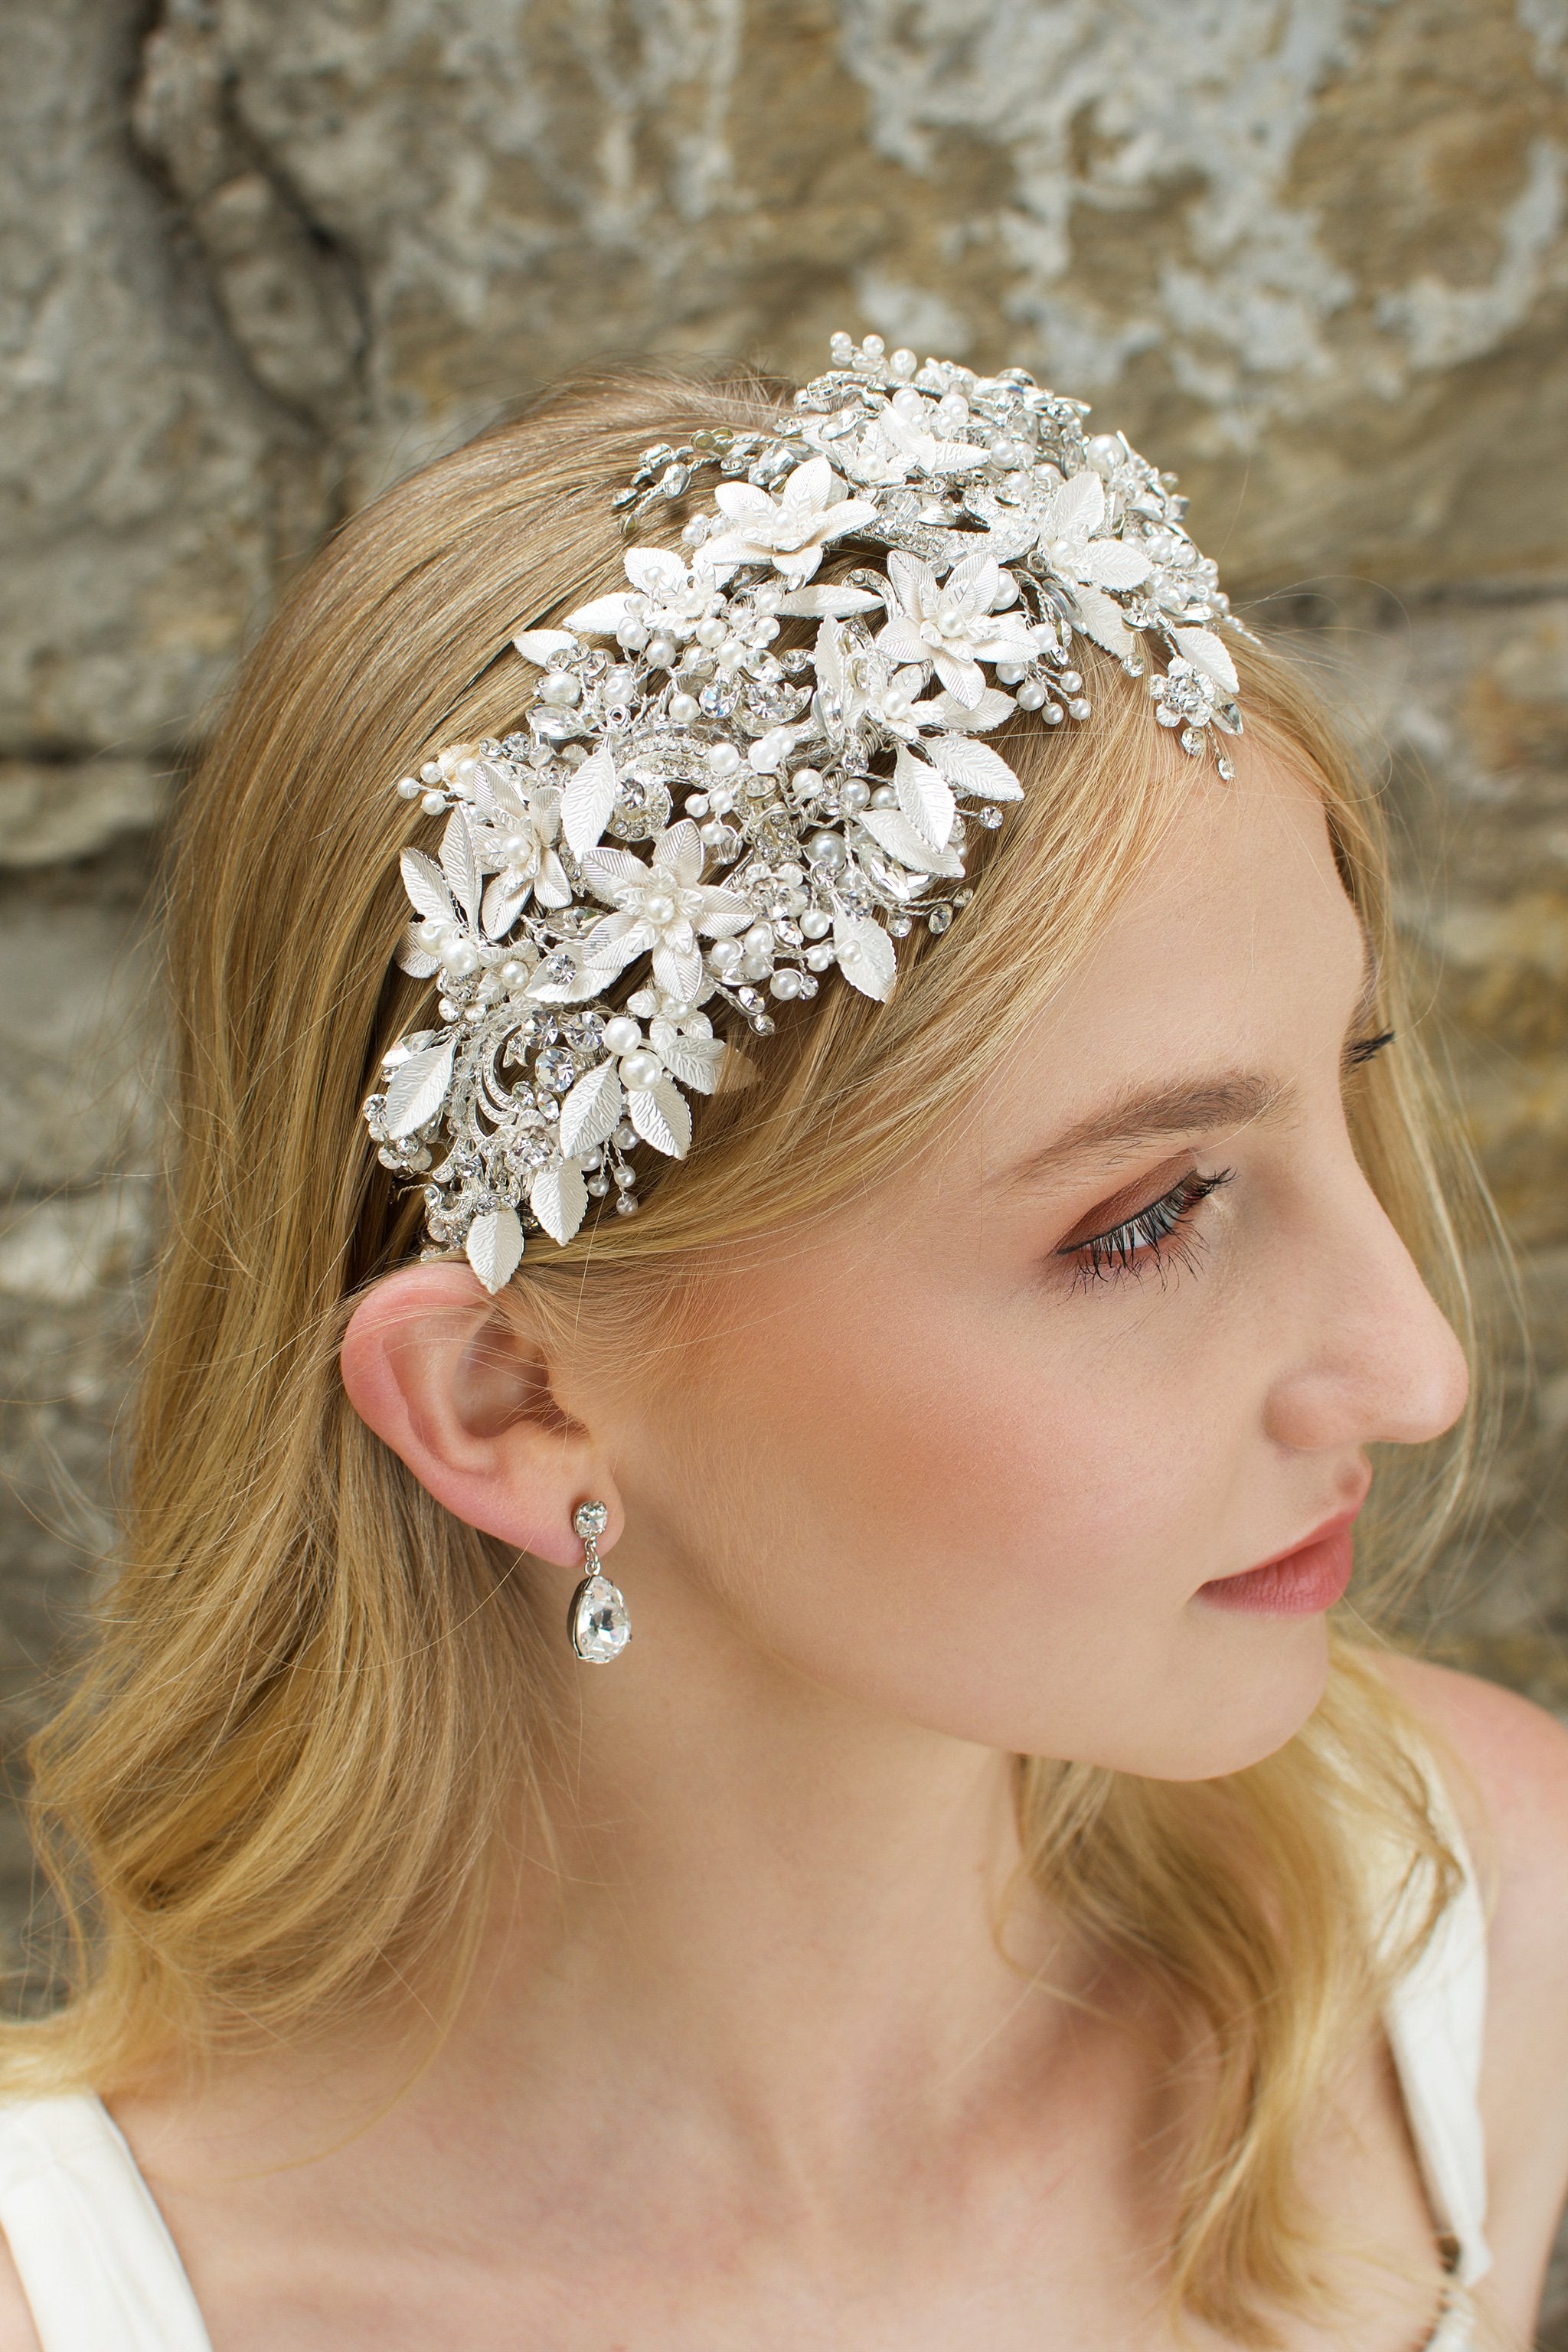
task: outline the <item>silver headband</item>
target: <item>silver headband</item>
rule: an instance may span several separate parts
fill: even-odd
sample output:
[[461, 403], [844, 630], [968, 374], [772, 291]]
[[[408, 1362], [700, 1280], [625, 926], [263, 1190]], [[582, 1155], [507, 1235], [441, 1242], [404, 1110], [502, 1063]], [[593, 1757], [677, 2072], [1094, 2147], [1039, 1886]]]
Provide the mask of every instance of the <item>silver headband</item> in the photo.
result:
[[[627, 586], [513, 642], [538, 674], [518, 732], [447, 748], [396, 789], [428, 814], [449, 813], [438, 859], [405, 848], [401, 868], [415, 918], [396, 957], [405, 972], [441, 977], [437, 1027], [407, 1032], [389, 1053], [363, 1112], [384, 1166], [424, 1186], [431, 1255], [460, 1245], [492, 1293], [512, 1276], [531, 1231], [568, 1242], [595, 1199], [635, 1213], [638, 1147], [679, 1159], [691, 1140], [690, 1095], [744, 1078], [743, 1056], [715, 1035], [708, 1006], [721, 1001], [759, 1037], [773, 1030], [773, 1006], [812, 996], [831, 967], [877, 1001], [894, 988], [897, 942], [920, 921], [940, 934], [966, 902], [964, 845], [1023, 792], [1007, 762], [979, 739], [1023, 709], [1049, 728], [1089, 716], [1072, 646], [1079, 633], [1148, 679], [1153, 716], [1195, 758], [1240, 730], [1235, 667], [1217, 628], [1235, 628], [1215, 571], [1187, 537], [1173, 485], [1115, 435], [1084, 436], [1085, 404], [1043, 390], [1019, 368], [991, 376], [837, 335], [829, 372], [795, 395], [793, 414], [753, 432], [717, 428], [648, 452], [615, 504], [628, 532], [714, 471], [713, 502], [684, 526], [681, 551], [636, 547], [624, 559]], [[829, 583], [816, 579], [824, 555], [847, 542], [876, 552]], [[812, 648], [774, 653], [784, 618], [816, 621]]]

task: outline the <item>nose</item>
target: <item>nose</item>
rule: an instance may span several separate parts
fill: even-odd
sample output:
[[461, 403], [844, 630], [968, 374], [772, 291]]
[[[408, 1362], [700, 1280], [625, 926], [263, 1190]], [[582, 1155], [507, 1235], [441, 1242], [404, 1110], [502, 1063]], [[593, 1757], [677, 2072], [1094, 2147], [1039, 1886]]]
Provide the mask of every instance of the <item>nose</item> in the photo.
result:
[[[1319, 1216], [1305, 1315], [1299, 1294], [1292, 1360], [1277, 1373], [1267, 1397], [1264, 1425], [1276, 1442], [1303, 1450], [1346, 1448], [1372, 1443], [1420, 1444], [1438, 1436], [1458, 1420], [1467, 1402], [1470, 1379], [1462, 1347], [1358, 1164], [1334, 1185], [1338, 1211]], [[1298, 1278], [1308, 1275], [1299, 1261]]]

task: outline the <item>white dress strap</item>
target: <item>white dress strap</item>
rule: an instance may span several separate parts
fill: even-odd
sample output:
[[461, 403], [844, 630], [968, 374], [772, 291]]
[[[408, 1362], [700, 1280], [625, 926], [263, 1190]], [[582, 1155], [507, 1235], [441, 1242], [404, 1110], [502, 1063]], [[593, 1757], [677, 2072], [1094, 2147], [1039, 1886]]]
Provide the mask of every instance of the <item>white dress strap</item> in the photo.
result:
[[[1426, 2191], [1437, 2227], [1452, 2242], [1452, 2278], [1464, 2290], [1486, 2274], [1493, 2261], [1486, 2240], [1487, 2198], [1486, 2151], [1479, 2093], [1488, 1984], [1486, 1917], [1468, 1848], [1450, 1801], [1429, 1759], [1422, 1759], [1434, 1821], [1462, 1867], [1462, 1879], [1419, 1957], [1397, 1983], [1384, 2011], [1384, 2025]], [[1418, 1927], [1432, 1897], [1429, 1871], [1413, 1873], [1389, 1918], [1389, 1931], [1396, 1937]]]
[[44, 2352], [211, 2352], [210, 2340], [172, 2238], [126, 2142], [100, 2100], [87, 2094], [0, 2105], [0, 2220]]

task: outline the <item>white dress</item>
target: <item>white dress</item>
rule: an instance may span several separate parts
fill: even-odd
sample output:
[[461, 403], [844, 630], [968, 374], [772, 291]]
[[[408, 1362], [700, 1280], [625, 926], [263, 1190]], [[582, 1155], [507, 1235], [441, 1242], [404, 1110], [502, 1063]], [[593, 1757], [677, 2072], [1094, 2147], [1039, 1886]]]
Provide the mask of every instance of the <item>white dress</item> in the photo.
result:
[[[125, 2140], [98, 2098], [79, 2095], [0, 2105], [0, 2226], [8, 2241], [43, 2352], [211, 2352], [209, 2337], [174, 2244]], [[1397, 1987], [1384, 2020], [1434, 2219], [1450, 2263], [1445, 2308], [1426, 2352], [1475, 2352], [1475, 2333], [1468, 2289], [1487, 2271], [1485, 2151], [1478, 2096], [1487, 1979], [1485, 1920], [1462, 1841], [1445, 1804], [1445, 1824], [1467, 1873], [1422, 1958]], [[1424, 1892], [1416, 1883], [1407, 1899], [1419, 1912]]]

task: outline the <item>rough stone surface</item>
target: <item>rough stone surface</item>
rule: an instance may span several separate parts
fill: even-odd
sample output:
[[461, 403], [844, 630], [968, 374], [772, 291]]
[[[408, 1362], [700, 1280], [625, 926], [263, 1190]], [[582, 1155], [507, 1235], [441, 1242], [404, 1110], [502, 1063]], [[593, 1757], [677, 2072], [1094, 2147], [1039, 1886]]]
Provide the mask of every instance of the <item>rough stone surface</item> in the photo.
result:
[[[640, 349], [809, 370], [841, 324], [994, 363], [1023, 360], [1183, 472], [1199, 540], [1330, 663], [1389, 751], [1405, 921], [1452, 1043], [1470, 1132], [1518, 1243], [1533, 1360], [1505, 1333], [1510, 1423], [1476, 1559], [1448, 1579], [1436, 1639], [1568, 1713], [1568, 8], [1559, 0], [55, 0], [0, 16], [0, 91], [16, 121], [0, 160], [0, 1173], [16, 1195], [0, 1235], [0, 1319], [12, 1500], [0, 1510], [0, 1695], [14, 1738], [37, 1712], [38, 1675], [103, 1530], [105, 1433], [123, 1382], [146, 1226], [153, 1096], [127, 1048], [146, 989], [138, 937], [152, 838], [179, 760], [283, 572], [350, 507], [559, 370]], [[26, 1863], [8, 1828], [0, 1869], [16, 1918]]]

